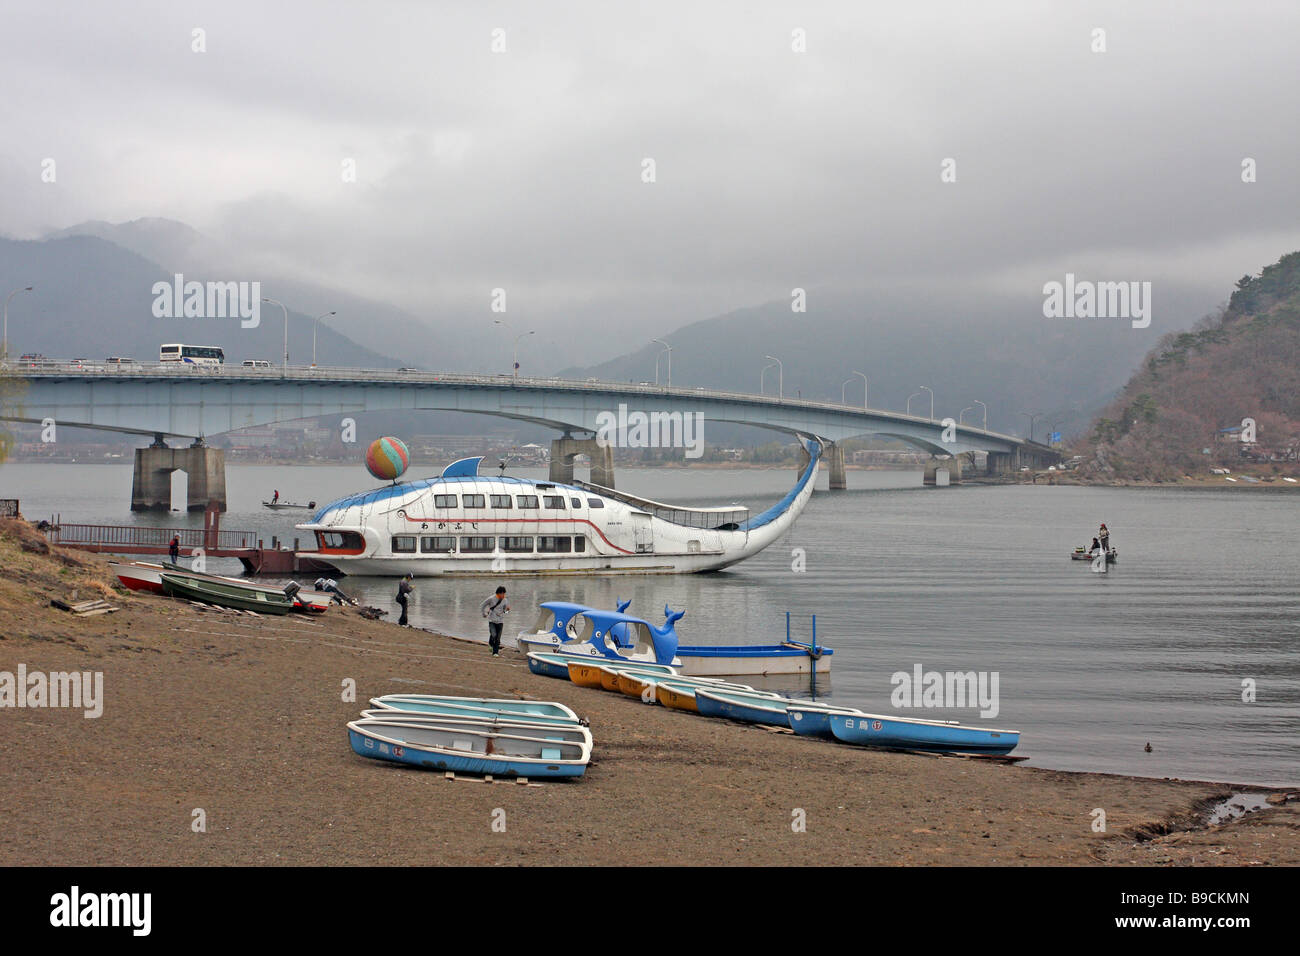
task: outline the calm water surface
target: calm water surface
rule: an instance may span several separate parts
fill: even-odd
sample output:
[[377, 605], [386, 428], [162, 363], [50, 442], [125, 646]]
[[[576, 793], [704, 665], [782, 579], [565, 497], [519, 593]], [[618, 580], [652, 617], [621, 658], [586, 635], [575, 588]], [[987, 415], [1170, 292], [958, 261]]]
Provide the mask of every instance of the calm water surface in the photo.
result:
[[[985, 724], [1022, 730], [1021, 753], [1035, 766], [1271, 784], [1300, 782], [1300, 604], [1299, 489], [1292, 492], [973, 486], [925, 490], [917, 473], [850, 471], [850, 491], [817, 493], [790, 535], [755, 558], [719, 575], [507, 580], [516, 618], [507, 635], [533, 623], [537, 601], [559, 599], [612, 608], [618, 599], [632, 598], [632, 612], [660, 624], [665, 604], [688, 612], [677, 628], [686, 643], [770, 642], [784, 638], [787, 610], [797, 638], [808, 639], [815, 613], [818, 639], [835, 648], [832, 681], [818, 684], [816, 696], [890, 713], [891, 674], [914, 670], [998, 672], [1000, 713]], [[19, 497], [29, 519], [60, 513], [64, 521], [201, 527], [201, 517], [130, 515], [130, 465], [0, 465], [0, 497]], [[259, 505], [276, 487], [288, 501], [328, 500], [375, 484], [360, 466], [230, 466], [227, 471], [229, 508], [222, 526], [292, 539], [308, 512], [272, 513]], [[770, 505], [793, 484], [794, 471], [621, 469], [619, 488], [661, 500], [699, 504]], [[412, 623], [486, 640], [486, 627], [477, 611], [496, 579], [416, 580]], [[1104, 576], [1067, 557], [1105, 520], [1121, 562]], [[344, 589], [396, 614], [392, 579], [347, 578]], [[906, 715], [980, 722], [976, 709], [902, 711]], [[1255, 680], [1257, 701], [1242, 702], [1242, 681]], [[795, 549], [804, 549], [806, 571], [792, 571]], [[238, 572], [234, 561], [212, 563], [218, 572]], [[515, 469], [511, 474], [544, 478], [544, 472]], [[812, 688], [775, 685], [804, 695]]]

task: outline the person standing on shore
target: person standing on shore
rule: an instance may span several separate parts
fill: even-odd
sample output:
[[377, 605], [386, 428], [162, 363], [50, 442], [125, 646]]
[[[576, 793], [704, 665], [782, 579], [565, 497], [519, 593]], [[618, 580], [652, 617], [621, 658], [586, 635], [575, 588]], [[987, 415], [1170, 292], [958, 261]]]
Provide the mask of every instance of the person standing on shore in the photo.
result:
[[496, 589], [494, 596], [486, 599], [481, 606], [482, 615], [489, 621], [489, 644], [493, 656], [499, 656], [502, 630], [506, 614], [510, 612], [510, 606], [506, 599], [506, 589], [503, 585]]
[[408, 595], [413, 592], [412, 575], [408, 573], [399, 583], [399, 588], [396, 600], [402, 609], [399, 621], [398, 622], [399, 626], [409, 626], [408, 619]]
[[179, 558], [179, 552], [180, 544], [178, 536], [173, 536], [170, 542], [168, 551], [171, 564], [178, 564]]

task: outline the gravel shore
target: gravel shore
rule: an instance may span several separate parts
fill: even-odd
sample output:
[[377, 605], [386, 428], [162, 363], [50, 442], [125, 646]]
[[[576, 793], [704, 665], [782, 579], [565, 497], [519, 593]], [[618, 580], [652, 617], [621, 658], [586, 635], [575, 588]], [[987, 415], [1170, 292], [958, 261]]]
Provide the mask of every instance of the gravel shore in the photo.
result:
[[[335, 609], [320, 618], [259, 618], [207, 611], [163, 597], [114, 594], [119, 612], [82, 619], [48, 606], [50, 598], [110, 581], [99, 559], [52, 571], [52, 557], [20, 552], [9, 539], [0, 554], [0, 671], [101, 671], [104, 683], [103, 716], [93, 720], [74, 709], [0, 709], [6, 772], [0, 780], [0, 864], [162, 865], [695, 864], [795, 865], [1290, 864], [1300, 863], [1300, 804], [1290, 802], [1221, 826], [1206, 826], [1206, 809], [1234, 792], [1228, 785], [1050, 771], [980, 760], [871, 751], [700, 717], [530, 674], [522, 657], [510, 649], [491, 659], [485, 647]], [[397, 692], [530, 697], [563, 702], [590, 720], [596, 751], [585, 779], [536, 786], [463, 780], [359, 758], [349, 748], [345, 728], [372, 696]], [[1097, 808], [1105, 810], [1106, 832], [1092, 830]], [[355, 701], [344, 700], [349, 680], [355, 682]]]

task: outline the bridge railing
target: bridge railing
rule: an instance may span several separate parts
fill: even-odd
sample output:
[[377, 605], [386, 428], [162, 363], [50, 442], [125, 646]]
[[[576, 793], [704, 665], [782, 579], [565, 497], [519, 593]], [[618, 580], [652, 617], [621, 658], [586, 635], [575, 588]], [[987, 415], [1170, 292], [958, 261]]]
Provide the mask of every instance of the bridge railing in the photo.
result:
[[66, 523], [60, 523], [50, 528], [47, 534], [51, 544], [79, 547], [91, 547], [111, 552], [116, 545], [128, 549], [151, 548], [165, 553], [173, 537], [178, 537], [180, 548], [188, 550], [199, 548], [209, 551], [234, 551], [255, 549], [258, 545], [258, 533], [249, 531], [223, 530], [216, 531], [191, 528], [165, 528]]
[[[902, 423], [940, 428], [943, 421], [886, 410], [864, 408], [832, 402], [703, 388], [547, 377], [515, 377], [505, 373], [487, 374], [307, 366], [248, 367], [237, 365], [208, 366], [140, 363], [126, 365], [92, 362], [57, 362], [46, 360], [35, 363], [10, 364], [7, 372], [25, 377], [158, 378], [202, 381], [206, 379], [262, 381], [287, 380], [310, 382], [345, 382], [387, 384], [443, 384], [506, 388], [538, 388], [585, 392], [617, 392], [650, 396], [724, 400], [788, 408], [810, 409], [842, 414], [847, 412], [885, 417]], [[956, 426], [960, 432], [1018, 444], [1030, 444], [1024, 439], [963, 424]]]

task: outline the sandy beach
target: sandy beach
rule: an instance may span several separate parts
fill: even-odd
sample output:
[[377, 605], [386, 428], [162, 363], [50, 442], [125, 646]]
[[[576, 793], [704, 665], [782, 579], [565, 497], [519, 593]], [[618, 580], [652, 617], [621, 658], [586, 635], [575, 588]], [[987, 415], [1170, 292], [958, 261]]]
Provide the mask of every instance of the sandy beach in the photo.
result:
[[[267, 618], [200, 610], [182, 601], [118, 592], [102, 559], [86, 555], [40, 553], [39, 535], [6, 521], [0, 533], [0, 670], [103, 672], [103, 716], [87, 719], [79, 709], [0, 708], [0, 733], [8, 766], [0, 785], [0, 863], [58, 865], [663, 864], [1256, 865], [1300, 863], [1300, 803], [1293, 800], [1220, 826], [1207, 826], [1207, 809], [1237, 790], [1231, 785], [1050, 771], [989, 761], [864, 750], [700, 717], [530, 674], [523, 658], [511, 649], [492, 659], [485, 646], [361, 617], [355, 609], [333, 609], [320, 618]], [[359, 758], [348, 747], [345, 726], [373, 696], [398, 692], [530, 697], [563, 702], [591, 721], [594, 761], [581, 781], [530, 785], [457, 779]], [[81, 599], [108, 595], [117, 612], [83, 619], [49, 605], [75, 591]], [[1105, 810], [1106, 832], [1092, 830], [1097, 808]], [[355, 701], [344, 700], [347, 681], [355, 681]]]

